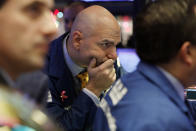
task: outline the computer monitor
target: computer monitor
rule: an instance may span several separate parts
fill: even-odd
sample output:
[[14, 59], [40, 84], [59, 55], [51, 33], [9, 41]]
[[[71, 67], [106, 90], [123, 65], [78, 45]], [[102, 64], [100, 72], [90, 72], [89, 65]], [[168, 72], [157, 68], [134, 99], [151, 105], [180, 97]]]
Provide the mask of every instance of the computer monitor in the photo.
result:
[[128, 72], [133, 72], [136, 68], [140, 60], [135, 50], [136, 49], [126, 48], [118, 48], [117, 51], [118, 58], [120, 59], [121, 66]]
[[110, 2], [119, 1], [117, 2], [122, 1], [135, 1], [133, 0], [82, 0], [80, 1], [92, 2], [96, 2], [101, 1], [106, 2]]

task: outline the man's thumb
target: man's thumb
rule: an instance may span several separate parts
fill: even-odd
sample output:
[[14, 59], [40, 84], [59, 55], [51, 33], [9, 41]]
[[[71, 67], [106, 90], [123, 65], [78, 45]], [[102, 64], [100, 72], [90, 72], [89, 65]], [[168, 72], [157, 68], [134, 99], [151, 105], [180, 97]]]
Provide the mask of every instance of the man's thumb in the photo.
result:
[[93, 58], [90, 62], [88, 68], [92, 68], [96, 67], [96, 58]]

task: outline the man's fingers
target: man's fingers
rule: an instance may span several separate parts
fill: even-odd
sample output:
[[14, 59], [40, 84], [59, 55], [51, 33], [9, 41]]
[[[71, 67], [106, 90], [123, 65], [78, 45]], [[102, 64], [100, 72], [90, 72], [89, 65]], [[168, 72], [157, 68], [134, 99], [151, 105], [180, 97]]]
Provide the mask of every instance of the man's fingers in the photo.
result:
[[90, 62], [88, 68], [92, 68], [96, 67], [96, 58], [93, 58]]
[[[116, 77], [115, 69], [114, 68], [110, 71], [109, 76], [110, 78], [115, 81]], [[115, 79], [114, 80], [114, 78], [115, 78]]]
[[108, 59], [108, 60], [104, 62], [104, 63], [99, 66], [100, 69], [102, 70], [107, 68], [111, 68], [111, 65], [113, 69], [114, 60], [112, 59]]
[[113, 80], [113, 83], [116, 79], [116, 73], [115, 73], [112, 80]]

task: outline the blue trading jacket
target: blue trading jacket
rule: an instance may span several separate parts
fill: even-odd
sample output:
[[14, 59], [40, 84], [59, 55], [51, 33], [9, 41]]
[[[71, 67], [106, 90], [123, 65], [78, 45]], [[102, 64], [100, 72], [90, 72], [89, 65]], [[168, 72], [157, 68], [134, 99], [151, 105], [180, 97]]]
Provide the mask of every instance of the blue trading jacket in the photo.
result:
[[155, 66], [142, 62], [140, 62], [139, 66], [135, 72], [127, 74], [119, 80], [116, 83], [107, 95], [101, 102], [101, 108], [98, 108], [94, 123], [93, 131], [194, 131], [194, 121], [192, 115], [189, 111], [188, 106], [182, 100], [178, 95], [171, 83], [168, 80]]

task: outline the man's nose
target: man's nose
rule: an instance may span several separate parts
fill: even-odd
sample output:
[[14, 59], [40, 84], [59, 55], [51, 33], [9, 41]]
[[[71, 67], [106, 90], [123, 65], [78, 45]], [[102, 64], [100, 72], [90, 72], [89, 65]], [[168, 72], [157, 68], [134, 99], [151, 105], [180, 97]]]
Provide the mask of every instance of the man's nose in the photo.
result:
[[44, 23], [41, 28], [42, 28], [42, 34], [43, 32], [45, 36], [46, 35], [50, 41], [53, 40], [53, 39], [55, 36], [57, 32], [57, 27], [55, 23], [55, 19], [52, 13], [50, 12], [49, 12], [45, 15], [45, 19], [43, 20], [47, 21], [42, 23]]
[[117, 56], [116, 47], [113, 47], [112, 49], [108, 51], [108, 56], [107, 54], [108, 58], [115, 60], [117, 59]]

